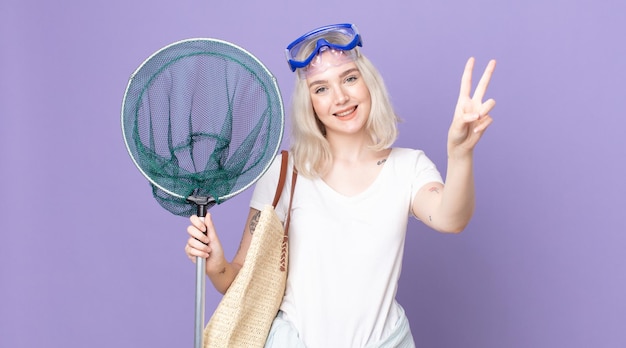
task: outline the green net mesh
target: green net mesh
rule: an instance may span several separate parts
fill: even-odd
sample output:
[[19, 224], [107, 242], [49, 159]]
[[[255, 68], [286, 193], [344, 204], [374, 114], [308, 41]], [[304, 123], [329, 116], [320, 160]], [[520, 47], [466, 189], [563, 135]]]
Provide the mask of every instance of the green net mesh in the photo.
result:
[[189, 216], [196, 213], [196, 205], [186, 200], [191, 195], [211, 197], [211, 205], [221, 203], [252, 185], [268, 168], [279, 148], [283, 133], [284, 115], [283, 106], [276, 80], [261, 62], [244, 50], [224, 41], [208, 39], [196, 39], [182, 41], [163, 48], [143, 63], [131, 77], [126, 92], [122, 109], [122, 125], [125, 142], [133, 161], [152, 185], [153, 195], [160, 205], [176, 215]]

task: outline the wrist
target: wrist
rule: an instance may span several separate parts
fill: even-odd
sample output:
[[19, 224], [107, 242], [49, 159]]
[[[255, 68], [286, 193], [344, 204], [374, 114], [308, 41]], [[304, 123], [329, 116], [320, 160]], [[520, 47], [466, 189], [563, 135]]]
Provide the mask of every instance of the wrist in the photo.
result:
[[[226, 261], [226, 259], [222, 257], [219, 261], [215, 260], [207, 259], [206, 272], [206, 274], [210, 277], [226, 274], [228, 268], [230, 268], [230, 264]], [[213, 257], [215, 256], [210, 256]]]
[[471, 150], [459, 149], [453, 149], [455, 150], [448, 149], [447, 155], [448, 159], [448, 160], [463, 161], [472, 161], [473, 159], [473, 151]]

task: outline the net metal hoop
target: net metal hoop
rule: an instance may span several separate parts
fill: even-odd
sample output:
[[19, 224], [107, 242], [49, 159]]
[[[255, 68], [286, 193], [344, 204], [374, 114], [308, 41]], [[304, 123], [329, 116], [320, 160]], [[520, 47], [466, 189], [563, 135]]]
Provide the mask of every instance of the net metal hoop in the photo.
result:
[[[279, 108], [281, 120], [275, 147], [268, 149], [271, 153], [271, 158], [275, 157], [279, 150], [283, 135], [284, 129], [284, 108], [282, 99], [276, 78], [262, 62], [249, 52], [241, 47], [229, 42], [223, 40], [208, 38], [192, 38], [175, 42], [165, 46], [148, 57], [131, 75], [124, 94], [121, 113], [121, 121], [122, 131], [126, 148], [133, 162], [140, 172], [150, 183], [169, 195], [182, 199], [188, 198], [165, 187], [148, 175], [133, 153], [127, 134], [130, 133], [125, 124], [125, 120], [128, 116], [127, 110], [129, 107], [133, 108], [133, 116], [137, 116], [142, 99], [141, 97], [132, 105], [128, 105], [128, 98], [130, 90], [139, 89], [133, 82], [136, 75], [143, 70], [152, 59], [175, 46], [191, 42], [209, 42], [218, 44], [228, 46], [249, 59], [254, 62], [269, 79], [271, 82], [268, 86], [262, 79], [257, 78], [258, 82], [262, 85], [264, 90], [271, 91], [277, 100], [274, 104]], [[149, 81], [141, 87], [141, 96], [148, 87], [151, 81], [163, 70], [168, 66], [184, 58], [196, 55], [211, 55], [220, 57], [237, 63], [247, 69], [251, 74], [258, 75], [239, 60], [227, 55], [214, 52], [207, 52], [203, 51], [174, 58], [165, 65], [155, 71]], [[218, 201], [223, 201], [240, 193], [254, 184], [269, 168], [272, 163], [272, 160], [266, 162], [255, 179], [251, 181], [234, 191], [218, 197], [213, 198]], [[136, 129], [136, 123], [133, 124]]]

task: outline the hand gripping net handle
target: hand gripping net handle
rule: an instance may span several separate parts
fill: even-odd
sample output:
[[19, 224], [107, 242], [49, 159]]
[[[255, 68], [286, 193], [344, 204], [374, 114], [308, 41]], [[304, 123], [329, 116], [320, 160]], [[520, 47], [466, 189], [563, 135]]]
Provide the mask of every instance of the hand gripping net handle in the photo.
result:
[[[203, 218], [212, 205], [221, 203], [248, 188], [268, 169], [278, 151], [282, 139], [284, 123], [284, 110], [276, 79], [260, 61], [240, 47], [224, 41], [212, 39], [188, 39], [166, 46], [149, 57], [131, 76], [124, 97], [122, 108], [122, 129], [126, 146], [135, 165], [151, 184], [154, 197], [162, 207], [177, 215], [190, 216], [195, 213]], [[196, 258], [195, 348], [202, 348], [204, 320], [206, 259]]]

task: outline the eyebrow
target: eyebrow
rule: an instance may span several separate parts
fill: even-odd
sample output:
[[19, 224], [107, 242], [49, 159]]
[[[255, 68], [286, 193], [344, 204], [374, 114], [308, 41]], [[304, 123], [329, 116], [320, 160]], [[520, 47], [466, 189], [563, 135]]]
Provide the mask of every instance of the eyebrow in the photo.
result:
[[[340, 78], [343, 78], [348, 75], [356, 71], [358, 72], [359, 71], [358, 68], [354, 67], [347, 70], [340, 74]], [[318, 80], [314, 81], [309, 84], [309, 88], [315, 85], [318, 85], [328, 83], [328, 80]]]

